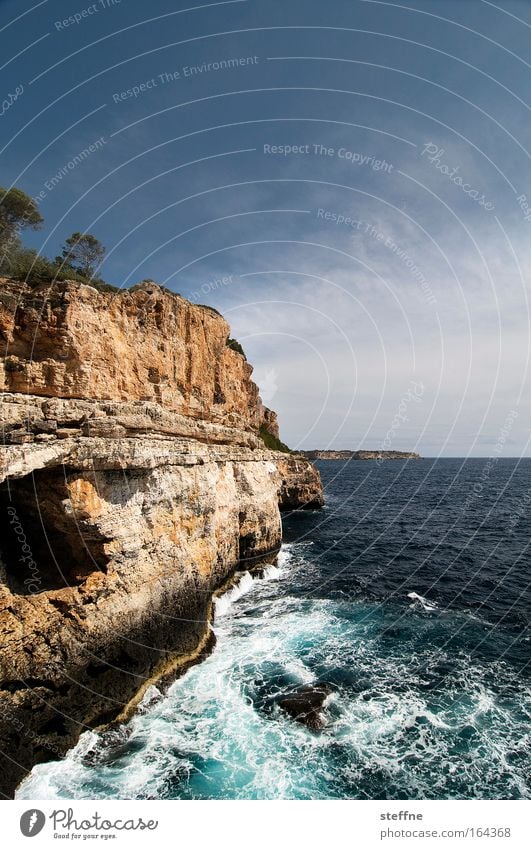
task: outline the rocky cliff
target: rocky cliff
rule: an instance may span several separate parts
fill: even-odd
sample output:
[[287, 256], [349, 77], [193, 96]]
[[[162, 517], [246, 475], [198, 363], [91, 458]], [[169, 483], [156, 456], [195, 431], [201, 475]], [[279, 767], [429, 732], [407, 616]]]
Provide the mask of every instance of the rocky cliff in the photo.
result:
[[0, 281], [1, 395], [0, 502], [0, 754], [0, 793], [8, 797], [33, 763], [62, 755], [85, 730], [128, 715], [150, 682], [176, 674], [210, 648], [212, 594], [230, 580], [236, 569], [252, 565], [277, 550], [281, 541], [280, 509], [315, 508], [323, 504], [319, 474], [306, 459], [266, 449], [259, 433], [261, 428], [278, 437], [276, 416], [262, 405], [245, 357], [230, 345], [228, 324], [214, 310], [193, 305], [153, 284], [116, 294], [69, 282], [34, 288], [6, 280]]
[[99, 292], [89, 286], [64, 283], [29, 290], [17, 284], [4, 281], [0, 297], [0, 327], [7, 355], [0, 371], [0, 386], [3, 391], [30, 393], [50, 397], [156, 402], [166, 409], [190, 417], [242, 427], [259, 427], [261, 410], [257, 387], [250, 378], [252, 369], [243, 356], [229, 346], [229, 325], [214, 309], [197, 306], [150, 283], [115, 294]]

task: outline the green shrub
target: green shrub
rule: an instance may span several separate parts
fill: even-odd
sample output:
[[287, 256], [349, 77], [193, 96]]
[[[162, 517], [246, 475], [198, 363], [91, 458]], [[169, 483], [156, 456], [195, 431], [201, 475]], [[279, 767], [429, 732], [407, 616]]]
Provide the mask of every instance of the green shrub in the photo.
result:
[[[78, 275], [75, 279], [80, 281], [78, 282], [83, 282], [93, 287], [99, 291], [103, 293], [120, 293], [124, 291], [129, 291], [122, 287], [118, 287], [112, 284], [107, 283], [104, 281], [99, 279], [97, 280], [83, 279]], [[63, 279], [71, 279], [68, 275]]]
[[2, 272], [16, 279], [21, 279], [29, 281], [27, 282], [55, 279], [57, 272], [56, 266], [44, 257], [40, 256], [34, 249], [23, 248], [20, 244], [15, 244], [9, 248], [4, 257], [2, 263]]
[[222, 314], [215, 308], [210, 305], [202, 304], [197, 304], [195, 305], [201, 308], [206, 309], [218, 316], [222, 317]]
[[285, 453], [292, 453], [291, 449], [288, 446], [275, 436], [269, 432], [264, 424], [262, 424], [259, 430], [259, 434], [267, 448], [271, 450], [279, 451]]
[[246, 359], [245, 353], [240, 343], [234, 338], [228, 337], [226, 341], [226, 346], [239, 353]]
[[18, 242], [11, 245], [0, 258], [0, 273], [18, 280], [23, 280], [31, 286], [43, 282], [49, 282], [69, 280], [90, 285], [102, 292], [120, 292], [120, 289], [100, 279], [90, 279], [77, 272], [69, 266], [62, 263], [53, 262], [38, 254], [36, 250], [22, 247], [23, 246]]
[[91, 272], [102, 261], [105, 251], [98, 239], [90, 234], [76, 232], [66, 240], [62, 256], [57, 257], [52, 261], [38, 254], [36, 250], [23, 247], [18, 235], [22, 228], [39, 229], [43, 219], [34, 200], [20, 189], [14, 187], [10, 189], [0, 188], [0, 275], [24, 281], [31, 286], [43, 282], [70, 280], [90, 285], [102, 292], [119, 292], [123, 290], [97, 278], [91, 278]]

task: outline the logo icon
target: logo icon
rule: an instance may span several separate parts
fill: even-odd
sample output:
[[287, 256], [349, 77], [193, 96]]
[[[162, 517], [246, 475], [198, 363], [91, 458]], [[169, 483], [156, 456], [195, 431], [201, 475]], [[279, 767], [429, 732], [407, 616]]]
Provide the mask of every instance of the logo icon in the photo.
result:
[[254, 380], [260, 386], [260, 396], [265, 403], [269, 403], [275, 395], [278, 389], [277, 379], [278, 375], [275, 368], [267, 369], [256, 368], [254, 376]]
[[32, 809], [27, 811], [21, 816], [20, 823], [20, 828], [23, 835], [27, 837], [32, 837], [38, 835], [44, 827], [46, 820], [45, 814], [41, 811], [37, 809]]

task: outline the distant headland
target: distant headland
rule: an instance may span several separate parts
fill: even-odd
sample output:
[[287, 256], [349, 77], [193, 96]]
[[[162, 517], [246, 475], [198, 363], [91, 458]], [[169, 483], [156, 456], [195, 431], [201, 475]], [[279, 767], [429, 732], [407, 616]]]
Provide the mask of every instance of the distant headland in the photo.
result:
[[416, 459], [421, 459], [420, 454], [413, 452], [408, 452], [377, 450], [327, 450], [316, 449], [298, 452], [311, 461], [318, 460], [393, 460]]

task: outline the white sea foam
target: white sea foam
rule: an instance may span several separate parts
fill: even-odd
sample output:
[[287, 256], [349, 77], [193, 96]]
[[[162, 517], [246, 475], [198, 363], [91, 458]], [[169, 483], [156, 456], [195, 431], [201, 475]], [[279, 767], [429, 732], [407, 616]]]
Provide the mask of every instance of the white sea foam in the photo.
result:
[[272, 564], [264, 569], [261, 579], [270, 581], [273, 580], [278, 580], [282, 577], [282, 572], [280, 568]]
[[215, 599], [215, 617], [216, 619], [226, 614], [229, 610], [232, 604], [248, 592], [252, 586], [253, 582], [253, 578], [247, 570], [237, 582], [227, 591]]
[[[277, 565], [272, 564], [267, 566], [257, 575], [253, 575], [249, 572], [245, 571], [233, 586], [223, 594], [215, 598], [215, 616], [216, 620], [228, 613], [234, 603], [252, 589], [253, 584], [256, 580], [265, 581], [270, 581], [279, 580], [282, 574], [282, 569]], [[286, 566], [289, 560], [288, 556], [284, 555], [281, 562], [282, 566]], [[281, 558], [282, 550], [279, 554], [279, 562]]]
[[[381, 782], [390, 796], [407, 788], [410, 798], [488, 796], [504, 774], [508, 793], [528, 796], [519, 765], [511, 760], [523, 744], [526, 728], [516, 708], [501, 704], [486, 682], [485, 671], [469, 657], [456, 658], [454, 649], [443, 657], [437, 648], [394, 645], [389, 651], [382, 647], [383, 620], [378, 618], [378, 608], [368, 603], [339, 604], [329, 599], [306, 599], [290, 594], [287, 582], [253, 580], [243, 574], [228, 607], [219, 624], [217, 650], [173, 684], [166, 696], [135, 715], [129, 725], [124, 754], [115, 759], [87, 760], [87, 752], [105, 752], [105, 739], [89, 731], [63, 761], [38, 765], [18, 791], [19, 799], [88, 798], [210, 798], [251, 799], [364, 797], [365, 793], [381, 793]], [[324, 708], [327, 722], [322, 734], [314, 734], [284, 714], [274, 700], [286, 688], [317, 681], [339, 682]], [[432, 689], [439, 661], [453, 665], [451, 675], [439, 689]], [[304, 551], [296, 546], [283, 549], [280, 571]], [[420, 612], [422, 603], [433, 606], [416, 593], [408, 594]], [[419, 616], [420, 622], [437, 624], [438, 618]]]
[[421, 605], [424, 610], [428, 611], [432, 611], [438, 609], [438, 608], [435, 602], [429, 601], [424, 597], [420, 595], [415, 592], [409, 592], [406, 596], [414, 601], [414, 603], [411, 607], [415, 606], [415, 602], [417, 602]]
[[147, 689], [142, 698], [138, 706], [138, 711], [145, 711], [147, 710], [163, 697], [161, 691], [154, 685], [150, 685]]

